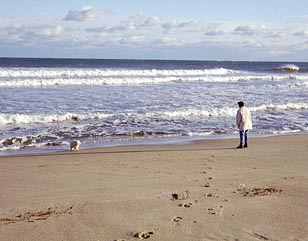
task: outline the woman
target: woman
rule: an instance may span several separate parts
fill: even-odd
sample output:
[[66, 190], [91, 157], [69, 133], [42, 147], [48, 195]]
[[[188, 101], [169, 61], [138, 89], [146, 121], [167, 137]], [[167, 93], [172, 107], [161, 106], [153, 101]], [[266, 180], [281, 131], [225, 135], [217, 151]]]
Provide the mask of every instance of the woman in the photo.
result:
[[[243, 101], [239, 101], [238, 104], [239, 108], [236, 115], [236, 123], [239, 129], [240, 139], [240, 143], [238, 147], [236, 148], [247, 148], [248, 146], [248, 137], [247, 133], [249, 129], [252, 129], [252, 124], [251, 115], [249, 109], [244, 106], [244, 102]], [[244, 141], [244, 145], [243, 147], [243, 143]]]

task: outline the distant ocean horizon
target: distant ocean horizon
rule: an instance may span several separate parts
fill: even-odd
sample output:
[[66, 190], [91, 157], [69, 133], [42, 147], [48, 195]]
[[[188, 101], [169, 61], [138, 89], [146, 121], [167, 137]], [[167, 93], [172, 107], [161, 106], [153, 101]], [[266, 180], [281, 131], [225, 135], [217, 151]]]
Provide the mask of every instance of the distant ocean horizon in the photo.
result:
[[199, 60], [160, 60], [43, 58], [14, 58], [2, 57], [0, 61], [0, 155], [57, 151], [68, 150], [69, 142], [74, 139], [79, 139], [82, 143], [82, 148], [135, 144], [176, 142], [199, 139], [237, 137], [237, 129], [235, 125], [235, 115], [237, 108], [236, 101], [243, 100], [252, 113], [253, 121], [252, 136], [308, 133], [308, 62], [203, 61]]

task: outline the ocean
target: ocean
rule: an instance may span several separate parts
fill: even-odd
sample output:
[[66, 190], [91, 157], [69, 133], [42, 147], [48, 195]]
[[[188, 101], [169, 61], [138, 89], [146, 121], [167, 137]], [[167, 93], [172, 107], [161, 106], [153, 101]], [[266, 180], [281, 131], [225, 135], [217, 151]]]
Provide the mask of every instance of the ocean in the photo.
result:
[[[68, 150], [70, 141], [77, 139], [81, 141], [81, 148], [137, 144], [148, 144], [171, 143], [213, 138], [238, 138], [238, 132], [235, 122], [238, 101], [242, 100], [251, 112], [253, 120], [253, 128], [250, 132], [251, 137], [299, 133], [308, 133], [308, 63], [208, 61], [150, 60], [67, 59], [0, 58], [0, 155], [53, 152]], [[235, 140], [234, 147], [238, 144]]]

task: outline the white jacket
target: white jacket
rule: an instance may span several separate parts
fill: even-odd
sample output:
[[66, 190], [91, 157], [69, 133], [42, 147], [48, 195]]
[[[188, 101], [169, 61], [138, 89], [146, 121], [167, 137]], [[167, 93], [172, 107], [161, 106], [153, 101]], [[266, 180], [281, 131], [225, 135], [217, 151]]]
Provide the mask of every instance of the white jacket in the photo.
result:
[[252, 123], [250, 111], [244, 106], [237, 111], [236, 118], [236, 124], [238, 127], [240, 131], [245, 131], [249, 129], [252, 129]]

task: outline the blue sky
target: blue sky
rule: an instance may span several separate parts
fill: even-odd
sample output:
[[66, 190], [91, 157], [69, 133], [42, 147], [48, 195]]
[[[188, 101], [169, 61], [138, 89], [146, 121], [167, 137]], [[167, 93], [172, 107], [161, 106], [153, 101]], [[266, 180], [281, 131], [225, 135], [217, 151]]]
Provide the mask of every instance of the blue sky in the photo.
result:
[[49, 57], [72, 58], [115, 58], [138, 59], [184, 59], [207, 60], [227, 60], [308, 61], [308, 0], [300, 0], [209, 0], [100, 0], [85, 1], [77, 0], [18, 0], [0, 0], [0, 57]]

